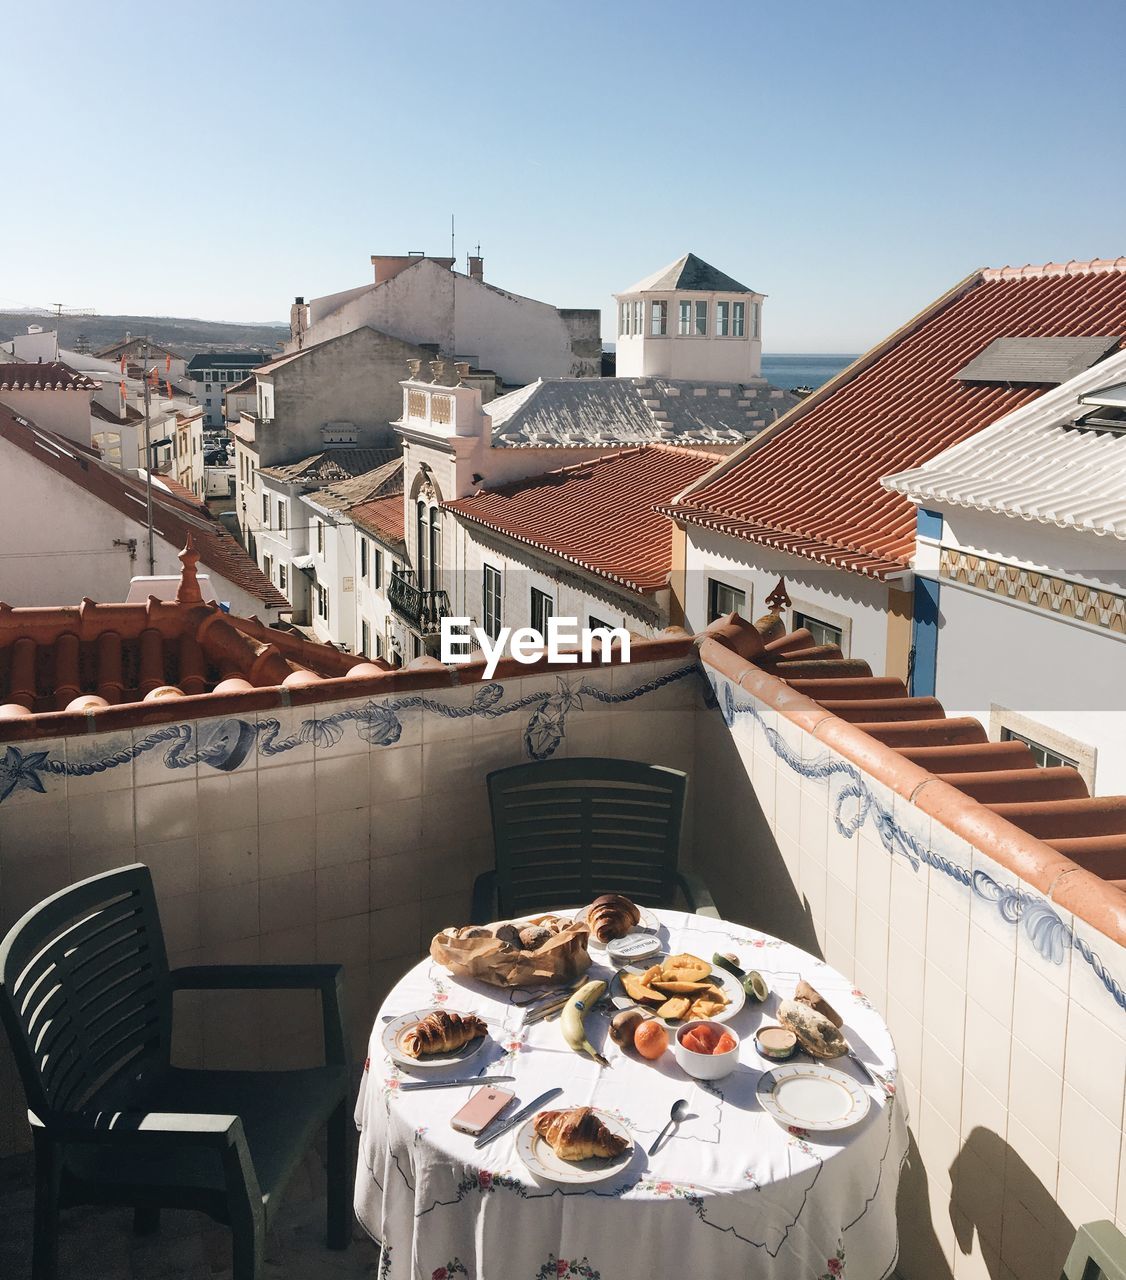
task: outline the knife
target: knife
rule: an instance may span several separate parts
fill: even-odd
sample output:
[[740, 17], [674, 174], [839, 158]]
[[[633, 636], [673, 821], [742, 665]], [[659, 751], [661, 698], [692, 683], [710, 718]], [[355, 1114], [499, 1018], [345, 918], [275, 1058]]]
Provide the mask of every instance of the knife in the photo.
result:
[[491, 1075], [487, 1076], [454, 1078], [428, 1081], [408, 1081], [399, 1085], [398, 1092], [454, 1087], [485, 1085], [514, 1080], [516, 1076], [510, 1075]]
[[479, 1149], [520, 1123], [544, 1104], [563, 1092], [562, 1087], [556, 1087], [543, 1093], [498, 1127], [484, 1133], [476, 1139], [474, 1146]]
[[886, 1088], [886, 1086], [882, 1080], [878, 1080], [873, 1073], [851, 1048], [846, 1056], [858, 1067], [871, 1084]]

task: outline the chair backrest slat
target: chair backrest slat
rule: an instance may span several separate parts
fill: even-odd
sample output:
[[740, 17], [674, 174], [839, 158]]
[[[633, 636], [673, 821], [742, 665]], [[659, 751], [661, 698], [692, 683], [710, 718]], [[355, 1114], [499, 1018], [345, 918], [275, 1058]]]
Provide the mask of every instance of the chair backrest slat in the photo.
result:
[[0, 1013], [7, 1028], [31, 1110], [46, 1122], [52, 1113], [78, 1108], [98, 1087], [127, 1069], [168, 1063], [171, 1031], [171, 988], [167, 960], [150, 874], [145, 866], [136, 864], [77, 883], [40, 903], [15, 924], [0, 945]]
[[524, 914], [554, 906], [582, 905], [607, 892], [620, 892], [647, 906], [671, 905], [674, 895], [687, 777], [682, 772], [641, 762], [599, 758], [563, 758], [494, 771], [488, 778], [494, 833], [499, 908], [503, 916]]

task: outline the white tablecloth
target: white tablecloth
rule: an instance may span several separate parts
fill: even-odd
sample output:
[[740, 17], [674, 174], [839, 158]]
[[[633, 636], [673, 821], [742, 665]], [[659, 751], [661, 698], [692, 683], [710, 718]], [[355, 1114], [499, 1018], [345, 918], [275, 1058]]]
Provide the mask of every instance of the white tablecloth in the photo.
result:
[[[416, 966], [392, 990], [374, 1027], [356, 1110], [360, 1139], [354, 1208], [363, 1227], [384, 1246], [379, 1280], [619, 1280], [750, 1277], [784, 1280], [879, 1280], [891, 1274], [897, 1255], [896, 1190], [908, 1140], [903, 1103], [894, 1093], [896, 1067], [893, 1045], [883, 1020], [844, 977], [810, 955], [777, 939], [713, 919], [662, 910], [662, 934], [668, 950], [710, 955], [729, 950], [763, 973], [774, 993], [763, 1007], [749, 1003], [730, 1023], [744, 1039], [736, 1073], [714, 1084], [697, 1083], [680, 1072], [670, 1051], [654, 1065], [623, 1054], [607, 1040], [608, 1069], [566, 1048], [556, 1019], [524, 1028], [510, 992], [459, 980], [428, 959]], [[394, 1066], [382, 1048], [383, 1017], [437, 1005], [486, 1017], [495, 1042], [455, 1074], [502, 1072], [515, 1074], [513, 1112], [553, 1085], [566, 1090], [549, 1108], [589, 1104], [622, 1116], [636, 1137], [634, 1161], [617, 1179], [586, 1188], [537, 1183], [516, 1155], [515, 1128], [480, 1151], [448, 1121], [470, 1096], [469, 1087], [401, 1093], [398, 1085], [414, 1076]], [[873, 1104], [867, 1118], [850, 1130], [819, 1136], [783, 1128], [756, 1103], [756, 1083], [765, 1065], [753, 1048], [753, 1032], [764, 1018], [773, 1022], [778, 996], [789, 998], [799, 977], [808, 979], [842, 1015], [850, 1042], [889, 1082], [888, 1092], [869, 1084]], [[689, 1100], [691, 1115], [652, 1158], [644, 1154], [679, 1097]], [[592, 977], [610, 977], [593, 952]], [[845, 1059], [831, 1065], [859, 1074]], [[592, 1020], [596, 1043], [603, 1030]]]

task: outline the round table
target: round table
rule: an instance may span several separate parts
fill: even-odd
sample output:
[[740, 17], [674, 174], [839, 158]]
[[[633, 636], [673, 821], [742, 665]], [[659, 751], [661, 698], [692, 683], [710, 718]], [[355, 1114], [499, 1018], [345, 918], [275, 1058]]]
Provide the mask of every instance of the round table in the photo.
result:
[[[743, 1037], [737, 1071], [715, 1084], [698, 1083], [681, 1072], [670, 1051], [654, 1064], [620, 1052], [592, 1019], [587, 1026], [612, 1063], [608, 1069], [566, 1047], [556, 1019], [524, 1026], [521, 994], [454, 977], [428, 958], [409, 971], [389, 994], [374, 1027], [356, 1109], [360, 1139], [354, 1204], [360, 1223], [383, 1246], [379, 1280], [639, 1280], [643, 1277], [769, 1277], [790, 1280], [880, 1279], [891, 1274], [897, 1257], [896, 1190], [908, 1143], [904, 1104], [895, 1094], [896, 1062], [891, 1038], [881, 1017], [847, 979], [808, 953], [764, 934], [711, 918], [661, 910], [659, 917], [664, 950], [710, 956], [732, 950], [744, 968], [762, 971], [773, 993], [764, 1005], [747, 1004], [729, 1023]], [[778, 999], [790, 997], [799, 978], [808, 980], [843, 1017], [849, 1042], [887, 1085], [866, 1084], [873, 1103], [866, 1118], [850, 1129], [821, 1135], [783, 1128], [756, 1101], [756, 1084], [769, 1065], [756, 1054], [752, 1036], [762, 1021], [774, 1022]], [[553, 1085], [565, 1089], [547, 1108], [593, 1105], [624, 1118], [635, 1138], [634, 1160], [614, 1181], [578, 1187], [536, 1181], [516, 1154], [516, 1127], [480, 1150], [448, 1123], [473, 1092], [465, 1087], [402, 1093], [406, 1080], [485, 1073], [513, 1073], [514, 1112]], [[425, 1073], [400, 1070], [381, 1045], [386, 1016], [440, 1006], [489, 1019], [492, 1043], [463, 1067]], [[679, 1097], [690, 1101], [690, 1115], [652, 1157], [644, 1155]], [[610, 977], [603, 952], [593, 948], [591, 977]], [[843, 1058], [830, 1065], [861, 1078], [858, 1068]]]

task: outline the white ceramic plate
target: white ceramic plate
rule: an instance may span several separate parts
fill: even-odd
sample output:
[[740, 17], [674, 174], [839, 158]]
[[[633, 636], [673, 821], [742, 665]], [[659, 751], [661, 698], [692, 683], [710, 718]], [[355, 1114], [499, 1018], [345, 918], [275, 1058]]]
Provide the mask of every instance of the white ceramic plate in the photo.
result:
[[536, 1134], [534, 1128], [536, 1117], [530, 1117], [518, 1131], [516, 1144], [518, 1154], [529, 1171], [536, 1177], [562, 1184], [584, 1184], [601, 1182], [617, 1176], [629, 1165], [634, 1151], [632, 1135], [626, 1125], [616, 1117], [596, 1108], [595, 1113], [612, 1132], [627, 1139], [631, 1143], [617, 1158], [591, 1158], [580, 1161], [566, 1161], [556, 1155], [550, 1144]]
[[[747, 998], [738, 978], [716, 966], [710, 976], [715, 985], [721, 989], [729, 1002], [724, 1009], [710, 1016], [707, 1020], [721, 1023], [731, 1020], [743, 1007]], [[609, 987], [610, 999], [617, 1009], [637, 1007], [655, 1011], [656, 1006], [641, 1004], [628, 995], [622, 984], [621, 977], [622, 973], [644, 974], [654, 964], [662, 962], [668, 956], [660, 955], [649, 961], [623, 967], [614, 974]], [[694, 1019], [690, 1018], [677, 1020], [661, 1019], [671, 1030], [677, 1028]]]
[[[476, 1038], [455, 1052], [427, 1055], [417, 1058], [412, 1057], [401, 1048], [401, 1040], [404, 1034], [415, 1026], [424, 1016], [438, 1011], [435, 1007], [404, 1014], [387, 1024], [382, 1033], [382, 1044], [389, 1057], [398, 1065], [411, 1069], [433, 1069], [462, 1063], [474, 1057], [489, 1041], [489, 1034]], [[445, 1012], [461, 1012], [451, 1010]]]
[[[640, 916], [639, 923], [630, 930], [626, 936], [638, 933], [658, 933], [660, 928], [660, 921], [653, 911], [646, 907], [638, 905]], [[602, 942], [591, 932], [588, 942], [588, 949], [604, 951], [607, 944]], [[586, 922], [589, 905], [574, 912], [574, 919]]]
[[757, 1097], [764, 1110], [782, 1125], [820, 1132], [839, 1130], [852, 1126], [865, 1117], [871, 1105], [871, 1098], [860, 1082], [840, 1071], [819, 1063], [799, 1063], [790, 1065], [781, 1065], [763, 1073], [757, 1085]]

